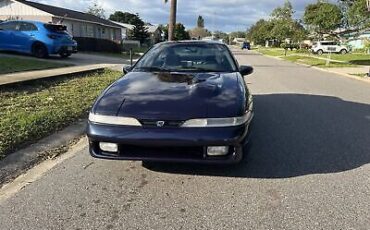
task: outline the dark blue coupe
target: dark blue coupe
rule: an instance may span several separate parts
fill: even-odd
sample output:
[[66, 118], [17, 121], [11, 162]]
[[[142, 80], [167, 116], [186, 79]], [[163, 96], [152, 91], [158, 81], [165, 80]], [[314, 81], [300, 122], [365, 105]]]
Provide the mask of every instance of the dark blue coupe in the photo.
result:
[[126, 75], [108, 87], [96, 101], [89, 115], [87, 133], [91, 155], [98, 158], [120, 160], [167, 161], [219, 163], [236, 163], [242, 159], [243, 151], [248, 140], [249, 127], [253, 117], [253, 101], [243, 77], [253, 72], [253, 68], [249, 66], [239, 66], [236, 60], [226, 45], [214, 42], [196, 41], [184, 41], [180, 42], [168, 42], [157, 44], [146, 53], [135, 65], [124, 70]]

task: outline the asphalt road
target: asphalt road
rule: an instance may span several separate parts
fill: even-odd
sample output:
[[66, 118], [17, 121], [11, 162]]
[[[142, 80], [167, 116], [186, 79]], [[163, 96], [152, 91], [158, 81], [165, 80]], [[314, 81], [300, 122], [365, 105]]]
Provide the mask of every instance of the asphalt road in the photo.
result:
[[92, 159], [85, 148], [49, 171], [38, 180], [26, 186], [20, 191], [0, 204], [0, 229], [191, 229], [365, 229], [370, 229], [370, 84], [251, 53], [236, 51], [240, 63], [251, 63], [255, 68], [255, 73], [246, 79], [255, 97], [255, 122], [250, 150], [245, 162], [237, 166], [227, 167], [217, 167], [188, 165], [160, 164], [143, 167], [140, 162], [118, 162]]

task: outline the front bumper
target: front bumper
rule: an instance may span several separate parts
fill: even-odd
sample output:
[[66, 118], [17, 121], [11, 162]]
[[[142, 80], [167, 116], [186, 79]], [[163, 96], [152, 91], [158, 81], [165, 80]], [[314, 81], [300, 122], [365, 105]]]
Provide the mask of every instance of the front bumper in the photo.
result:
[[[116, 160], [132, 160], [153, 161], [176, 162], [205, 163], [235, 163], [241, 161], [243, 154], [243, 148], [248, 138], [249, 123], [241, 126], [220, 128], [153, 128], [133, 127], [113, 126], [97, 124], [89, 122], [87, 129], [87, 135], [89, 139], [89, 151], [92, 156], [98, 158]], [[207, 156], [207, 146], [229, 146], [229, 153], [224, 156]], [[117, 143], [119, 148], [118, 153], [114, 154], [102, 151], [99, 147], [99, 142], [104, 142]]]
[[77, 47], [77, 45], [64, 45], [60, 47], [59, 47], [56, 52], [57, 53], [76, 53], [78, 52]]

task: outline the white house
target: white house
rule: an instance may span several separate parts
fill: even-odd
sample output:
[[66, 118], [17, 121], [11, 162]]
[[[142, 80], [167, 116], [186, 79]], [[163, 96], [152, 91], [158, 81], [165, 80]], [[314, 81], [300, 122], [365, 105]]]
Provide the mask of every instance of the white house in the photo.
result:
[[350, 37], [348, 40], [348, 44], [352, 46], [354, 50], [355, 49], [363, 49], [365, 47], [365, 43], [368, 41], [370, 41], [370, 31], [366, 32], [365, 32], [356, 37]]
[[120, 43], [122, 39], [122, 33], [121, 31], [123, 27], [112, 22], [93, 15], [77, 11], [53, 6], [24, 0], [0, 0], [0, 20], [8, 20], [12, 19], [41, 21], [47, 23], [58, 23], [66, 25], [69, 33], [74, 37], [104, 39], [113, 41]]
[[163, 40], [162, 36], [162, 32], [161, 28], [157, 25], [146, 25], [147, 32], [149, 33], [150, 37], [150, 42], [151, 44], [155, 44], [162, 41]]
[[135, 27], [135, 26], [130, 24], [124, 23], [113, 21], [111, 21], [111, 22], [120, 26], [121, 28], [122, 39], [125, 40], [127, 40], [129, 36], [132, 32]]

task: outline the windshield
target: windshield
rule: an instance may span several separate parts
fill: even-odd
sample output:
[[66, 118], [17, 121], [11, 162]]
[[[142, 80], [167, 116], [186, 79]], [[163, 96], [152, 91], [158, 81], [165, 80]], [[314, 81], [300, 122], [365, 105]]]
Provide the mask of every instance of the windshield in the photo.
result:
[[134, 70], [149, 71], [174, 71], [197, 72], [237, 72], [235, 63], [229, 51], [225, 45], [219, 44], [188, 44], [165, 44], [154, 47], [149, 51], [144, 56], [137, 64]]

